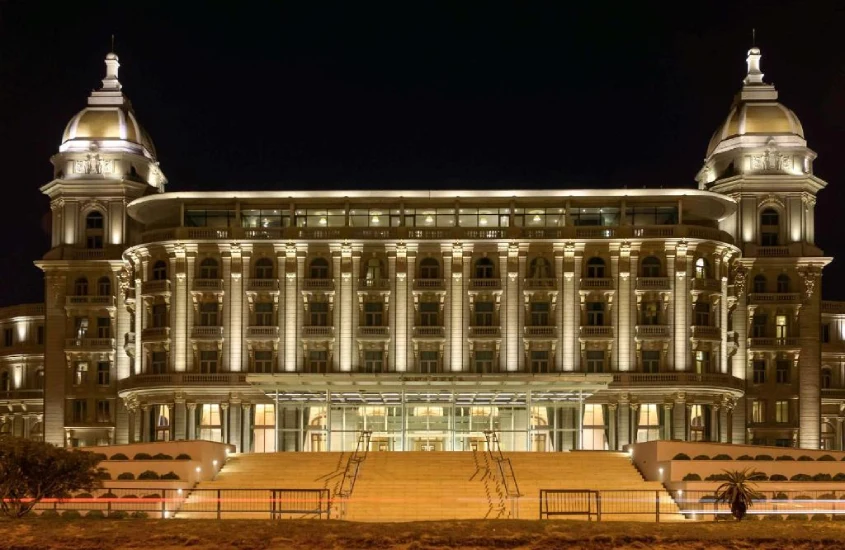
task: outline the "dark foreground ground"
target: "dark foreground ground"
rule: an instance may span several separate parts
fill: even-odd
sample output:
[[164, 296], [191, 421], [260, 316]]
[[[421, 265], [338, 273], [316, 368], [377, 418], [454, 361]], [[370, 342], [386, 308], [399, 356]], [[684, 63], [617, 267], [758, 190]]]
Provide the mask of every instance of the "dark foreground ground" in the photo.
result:
[[821, 521], [771, 521], [668, 523], [663, 524], [614, 522], [592, 523], [577, 521], [485, 521], [423, 522], [390, 524], [319, 521], [105, 520], [33, 519], [17, 521], [0, 521], [0, 549], [86, 550], [91, 549], [146, 549], [167, 550], [190, 548], [198, 550], [296, 549], [404, 549], [411, 550], [457, 548], [540, 549], [616, 548], [645, 549], [795, 549], [845, 548], [845, 522]]

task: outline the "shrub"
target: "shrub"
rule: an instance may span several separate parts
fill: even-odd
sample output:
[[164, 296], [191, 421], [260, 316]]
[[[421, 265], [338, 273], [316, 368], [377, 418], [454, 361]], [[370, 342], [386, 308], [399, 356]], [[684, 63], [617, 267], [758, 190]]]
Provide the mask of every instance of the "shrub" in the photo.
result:
[[785, 475], [779, 474], [772, 474], [769, 479], [771, 481], [788, 481], [788, 479]]
[[154, 494], [148, 494], [143, 496], [144, 499], [160, 499], [161, 497], [162, 496], [156, 493], [152, 493]]
[[111, 480], [112, 478], [111, 474], [109, 472], [105, 471], [100, 471], [102, 472], [98, 472], [98, 479], [103, 480]]
[[845, 481], [845, 472], [839, 472], [833, 477], [833, 481]]
[[802, 455], [796, 460], [801, 461], [813, 461], [815, 460], [811, 457], [806, 455]]
[[117, 495], [116, 495], [110, 491], [107, 491], [107, 492], [100, 495], [99, 498], [109, 499], [113, 499], [117, 498]]
[[[807, 474], [800, 473], [793, 475], [790, 479], [790, 481], [813, 481], [813, 476], [811, 476]], [[796, 497], [797, 501], [798, 497]]]
[[792, 461], [796, 460], [790, 455], [781, 455], [783, 456], [779, 456], [774, 460], [781, 461]]
[[57, 510], [48, 509], [40, 513], [38, 517], [46, 519], [54, 518], [58, 518], [59, 514]]
[[689, 473], [683, 477], [683, 481], [701, 481], [701, 478], [699, 474], [693, 473]]
[[173, 460], [173, 456], [163, 453], [159, 453], [151, 457], [155, 460]]
[[684, 453], [677, 453], [673, 458], [673, 460], [690, 460], [690, 456]]
[[180, 479], [179, 475], [172, 471], [168, 472], [168, 473], [161, 475], [160, 479], [163, 480], [178, 480]]
[[110, 459], [111, 460], [128, 460], [128, 456], [122, 453], [115, 453], [117, 454], [112, 455]]
[[827, 481], [832, 481], [832, 477], [831, 474], [827, 473], [819, 473], [812, 476], [813, 480], [814, 481], [818, 481], [822, 482]]
[[769, 480], [769, 476], [766, 473], [762, 472], [757, 472], [752, 475], [748, 478], [752, 481], [765, 481]]
[[138, 475], [138, 480], [156, 480], [160, 479], [159, 473], [149, 470], [147, 470]]
[[754, 457], [746, 454], [738, 457], [737, 460], [754, 460]]
[[714, 459], [712, 460], [732, 460], [732, 457], [726, 454], [718, 454], [712, 458]]
[[125, 511], [119, 510], [115, 510], [117, 511], [111, 511], [108, 516], [111, 519], [125, 519], [128, 517], [128, 513]]
[[146, 519], [149, 517], [147, 513], [142, 511], [134, 511], [136, 512], [132, 512], [131, 517], [133, 519]]
[[773, 459], [770, 455], [762, 454], [755, 456], [755, 460], [760, 461], [772, 461]]
[[811, 499], [813, 498], [808, 495], [799, 495], [793, 498], [794, 501], [804, 501], [813, 500]]
[[777, 492], [772, 498], [772, 500], [789, 500], [788, 496], [785, 493], [781, 492]]
[[176, 456], [176, 460], [191, 460], [191, 456], [190, 455], [185, 453], [182, 453]]
[[150, 454], [141, 452], [143, 453], [136, 453], [133, 458], [135, 460], [152, 460], [152, 456]]
[[133, 473], [129, 472], [126, 472], [119, 474], [117, 479], [120, 480], [135, 480], [135, 476]]
[[711, 474], [705, 478], [705, 481], [727, 481], [728, 479], [728, 475], [726, 474]]
[[820, 461], [835, 461], [836, 459], [832, 456], [828, 454], [824, 454], [826, 455], [823, 455], [816, 460]]
[[809, 521], [810, 517], [806, 514], [789, 514], [787, 517], [788, 520], [803, 521]]
[[129, 495], [125, 495], [121, 498], [128, 499], [137, 499], [138, 497], [137, 495], [133, 494], [127, 494]]
[[91, 493], [83, 492], [84, 493], [80, 493], [74, 496], [74, 498], [84, 499], [85, 498], [89, 498], [87, 499], [93, 498], [93, 495]]
[[694, 460], [710, 460], [710, 457], [707, 455], [699, 455], [695, 456]]
[[92, 510], [87, 512], [87, 513], [84, 518], [91, 519], [104, 519], [105, 517], [105, 513], [101, 510]]
[[835, 521], [844, 521], [845, 519], [845, 514], [833, 514], [831, 518]]
[[95, 457], [100, 461], [107, 460], [107, 455], [103, 453], [94, 453], [94, 457]]
[[78, 519], [82, 517], [79, 511], [75, 510], [65, 510], [61, 513], [61, 517], [64, 519]]
[[836, 496], [832, 493], [825, 493], [818, 497], [819, 500], [835, 500]]

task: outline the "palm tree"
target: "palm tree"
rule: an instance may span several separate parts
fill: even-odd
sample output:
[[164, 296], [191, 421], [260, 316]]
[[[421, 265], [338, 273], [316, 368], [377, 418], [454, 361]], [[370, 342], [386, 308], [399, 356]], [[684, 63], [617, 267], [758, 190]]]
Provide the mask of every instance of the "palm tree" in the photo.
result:
[[752, 482], [762, 474], [756, 471], [749, 472], [749, 468], [742, 471], [735, 471], [731, 472], [723, 470], [727, 478], [725, 482], [719, 486], [716, 492], [716, 503], [722, 502], [729, 503], [732, 515], [738, 520], [742, 520], [746, 513], [747, 509], [751, 507], [754, 499], [763, 499], [763, 495], [751, 487]]

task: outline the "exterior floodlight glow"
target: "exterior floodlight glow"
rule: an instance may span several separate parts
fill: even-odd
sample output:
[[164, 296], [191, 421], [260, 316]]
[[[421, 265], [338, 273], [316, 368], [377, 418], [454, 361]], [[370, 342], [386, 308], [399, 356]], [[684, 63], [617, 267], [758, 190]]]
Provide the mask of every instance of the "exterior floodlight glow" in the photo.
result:
[[183, 491], [183, 490], [184, 489], [180, 488], [178, 489], [177, 490], [177, 494], [182, 495]]
[[[195, 471], [197, 472], [195, 473], [200, 473], [201, 471], [201, 467], [197, 466], [199, 467], [196, 467]], [[662, 470], [661, 468], [661, 472], [662, 474]]]
[[216, 467], [217, 467], [218, 463], [218, 460], [214, 459], [213, 462], [213, 466]]

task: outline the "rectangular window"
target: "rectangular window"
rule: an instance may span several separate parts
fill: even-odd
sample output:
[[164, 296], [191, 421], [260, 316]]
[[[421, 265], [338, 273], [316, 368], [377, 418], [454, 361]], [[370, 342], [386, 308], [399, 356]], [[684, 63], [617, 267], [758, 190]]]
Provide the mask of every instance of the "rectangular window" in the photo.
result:
[[87, 400], [83, 399], [74, 399], [72, 407], [72, 417], [74, 422], [81, 423], [87, 422]]
[[97, 416], [96, 421], [100, 423], [111, 423], [111, 413], [110, 401], [106, 400], [97, 400]]
[[765, 401], [759, 400], [751, 400], [751, 423], [763, 423], [766, 421], [765, 406]]
[[753, 384], [764, 384], [766, 381], [766, 364], [765, 360], [757, 359], [753, 361]]
[[256, 326], [271, 326], [275, 324], [273, 320], [274, 306], [272, 302], [259, 302], [255, 304], [255, 322]]
[[827, 324], [822, 325], [821, 338], [822, 343], [828, 343], [830, 342], [831, 326], [829, 323]]
[[660, 357], [661, 352], [656, 350], [644, 350], [642, 353], [643, 372], [648, 373], [659, 373]]
[[103, 239], [102, 235], [88, 235], [86, 239], [86, 247], [89, 249], [99, 249], [103, 248]]
[[217, 373], [218, 365], [218, 351], [200, 351], [200, 373], [209, 374]]
[[550, 303], [546, 302], [531, 302], [530, 304], [531, 320], [532, 326], [549, 326], [549, 321]]
[[636, 226], [665, 225], [672, 225], [677, 224], [678, 214], [677, 207], [672, 206], [654, 207], [648, 207], [638, 206], [636, 207], [630, 207], [626, 209], [627, 222]]
[[694, 324], [698, 326], [710, 326], [710, 305], [705, 302], [696, 302], [694, 305]]
[[167, 305], [162, 303], [152, 305], [151, 328], [161, 328], [167, 326]]
[[785, 400], [778, 400], [775, 404], [776, 422], [781, 423], [789, 423], [789, 401]]
[[310, 320], [311, 326], [318, 326], [322, 327], [329, 326], [329, 320], [328, 316], [329, 312], [329, 306], [328, 302], [310, 302]]
[[420, 314], [420, 326], [432, 327], [436, 326], [440, 326], [439, 319], [439, 310], [440, 306], [438, 302], [422, 302], [419, 304]]
[[366, 302], [364, 310], [364, 326], [373, 327], [378, 327], [383, 326], [383, 314], [384, 308], [382, 302]]
[[752, 338], [761, 338], [766, 337], [766, 333], [767, 317], [765, 314], [760, 313], [753, 315], [752, 332]]
[[372, 373], [379, 373], [384, 371], [383, 351], [364, 351], [364, 359], [363, 372]]
[[11, 328], [8, 328], [4, 329], [4, 346], [7, 347], [11, 347], [13, 344], [13, 331]]
[[87, 383], [88, 365], [86, 362], [78, 362], [75, 367], [74, 376], [74, 385], [79, 386], [83, 385]]
[[309, 373], [328, 373], [328, 355], [327, 351], [313, 350], [309, 352], [308, 359]]
[[604, 326], [604, 303], [595, 301], [587, 303], [587, 326]]
[[278, 228], [290, 226], [290, 210], [274, 210], [270, 209], [254, 210], [248, 209], [246, 210], [241, 210], [241, 223], [243, 228]]
[[778, 384], [789, 384], [791, 380], [790, 374], [791, 368], [791, 360], [776, 360], [776, 380]]
[[651, 301], [642, 303], [641, 316], [641, 325], [659, 325], [659, 318], [660, 306], [659, 302]]
[[38, 326], [36, 330], [36, 344], [41, 345], [45, 344], [44, 343], [44, 326]]
[[200, 305], [200, 326], [219, 326], [218, 315], [219, 308], [217, 302], [202, 302]]
[[97, 317], [97, 338], [104, 339], [111, 337], [111, 319], [108, 317]]
[[548, 373], [550, 364], [548, 351], [532, 351], [530, 355], [530, 367], [532, 373]]
[[110, 383], [110, 363], [106, 361], [107, 362], [98, 362], [97, 369], [97, 381], [98, 385], [104, 386], [108, 386]]
[[697, 374], [701, 374], [710, 373], [712, 368], [711, 359], [711, 353], [708, 351], [695, 351], [695, 368]]
[[221, 442], [222, 438], [222, 426], [220, 410], [220, 406], [216, 404], [203, 404], [199, 410], [199, 431], [197, 439], [209, 441]]
[[254, 359], [253, 372], [258, 373], [266, 373], [264, 374], [272, 373], [273, 369], [273, 352], [268, 350], [256, 350], [254, 353]]
[[422, 351], [420, 354], [420, 373], [435, 373], [439, 372], [439, 352], [435, 351]]
[[605, 372], [605, 351], [586, 351], [586, 372], [591, 373], [601, 373]]
[[187, 227], [218, 227], [222, 228], [235, 226], [236, 215], [234, 210], [185, 210], [185, 221], [184, 225]]
[[475, 303], [475, 326], [493, 326], [494, 311], [495, 307], [493, 302], [481, 301]]
[[494, 352], [489, 350], [479, 350], [474, 352], [474, 368], [476, 373], [488, 373], [493, 372], [493, 368]]
[[167, 371], [167, 353], [163, 351], [154, 351], [151, 355], [151, 359], [150, 370], [152, 374], [165, 374]]
[[788, 336], [788, 326], [787, 319], [786, 315], [776, 315], [776, 338], [782, 343]]

